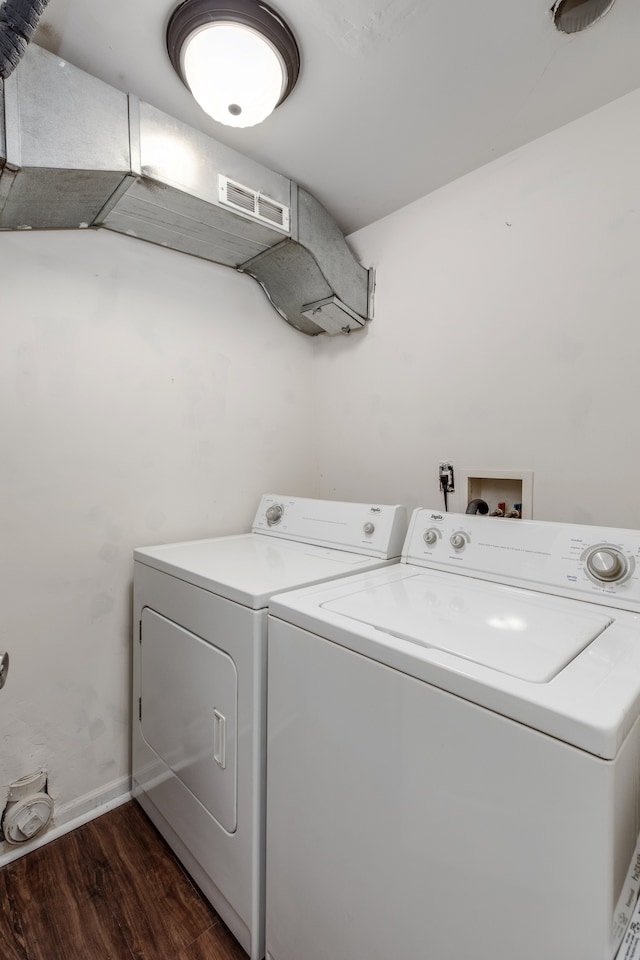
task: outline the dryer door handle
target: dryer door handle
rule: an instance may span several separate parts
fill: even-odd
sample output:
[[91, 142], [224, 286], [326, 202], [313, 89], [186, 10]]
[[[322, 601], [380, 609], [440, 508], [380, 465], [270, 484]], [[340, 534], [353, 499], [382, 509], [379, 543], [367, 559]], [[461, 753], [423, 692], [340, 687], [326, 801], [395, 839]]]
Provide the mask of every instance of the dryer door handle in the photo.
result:
[[214, 760], [222, 769], [226, 768], [226, 717], [216, 709], [214, 709], [214, 723], [213, 752]]

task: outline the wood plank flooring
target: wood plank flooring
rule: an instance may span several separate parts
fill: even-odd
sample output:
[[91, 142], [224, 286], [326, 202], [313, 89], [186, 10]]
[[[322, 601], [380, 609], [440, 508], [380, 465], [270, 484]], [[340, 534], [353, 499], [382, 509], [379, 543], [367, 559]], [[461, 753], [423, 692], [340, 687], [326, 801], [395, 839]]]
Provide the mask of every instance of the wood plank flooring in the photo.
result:
[[247, 960], [247, 956], [216, 913], [181, 868], [168, 846], [136, 803], [131, 801], [0, 869], [0, 957], [4, 960]]

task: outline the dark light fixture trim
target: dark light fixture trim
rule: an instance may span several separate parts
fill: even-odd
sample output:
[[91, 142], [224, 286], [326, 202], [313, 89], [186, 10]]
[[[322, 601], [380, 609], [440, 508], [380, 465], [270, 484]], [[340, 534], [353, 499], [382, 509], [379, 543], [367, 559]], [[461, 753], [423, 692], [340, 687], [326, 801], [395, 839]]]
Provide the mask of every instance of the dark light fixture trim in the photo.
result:
[[257, 0], [186, 0], [175, 9], [169, 20], [166, 36], [168, 54], [172, 65], [184, 84], [189, 87], [183, 71], [182, 52], [185, 44], [194, 33], [203, 27], [217, 23], [233, 23], [247, 27], [264, 36], [278, 52], [284, 64], [286, 75], [282, 94], [277, 105], [283, 102], [291, 92], [298, 78], [300, 67], [300, 55], [294, 36], [285, 21], [268, 5]]
[[615, 0], [558, 0], [551, 9], [555, 25], [558, 30], [567, 34], [580, 32], [602, 19], [612, 8]]

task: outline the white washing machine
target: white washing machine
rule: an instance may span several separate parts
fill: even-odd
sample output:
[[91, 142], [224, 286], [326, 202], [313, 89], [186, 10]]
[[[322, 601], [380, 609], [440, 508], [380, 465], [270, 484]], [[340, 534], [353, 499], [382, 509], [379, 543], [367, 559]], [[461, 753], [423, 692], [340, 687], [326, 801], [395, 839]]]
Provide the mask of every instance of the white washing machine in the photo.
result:
[[278, 596], [271, 602], [269, 626], [266, 951], [269, 960], [562, 960], [612, 960], [638, 893], [640, 804], [640, 531], [446, 514], [423, 509], [413, 515], [401, 563], [386, 570]]
[[398, 562], [408, 522], [405, 507], [347, 503], [267, 495], [262, 498], [250, 534], [138, 549], [134, 551], [133, 794], [253, 960], [264, 957], [264, 823], [266, 712], [267, 604], [272, 594], [300, 585], [317, 583]]

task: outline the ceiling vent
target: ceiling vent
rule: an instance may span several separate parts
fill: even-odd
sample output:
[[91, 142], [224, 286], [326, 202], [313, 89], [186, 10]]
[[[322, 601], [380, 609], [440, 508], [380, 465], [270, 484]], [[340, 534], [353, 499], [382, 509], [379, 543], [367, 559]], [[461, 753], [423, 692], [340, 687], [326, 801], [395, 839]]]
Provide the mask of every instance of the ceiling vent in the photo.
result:
[[222, 205], [241, 211], [254, 219], [274, 225], [281, 229], [288, 234], [290, 227], [290, 212], [288, 207], [248, 187], [235, 182], [220, 173], [218, 178], [219, 198]]
[[615, 0], [558, 0], [551, 9], [555, 25], [559, 31], [569, 34], [580, 32], [599, 21], [612, 7]]
[[16, 69], [0, 86], [0, 230], [104, 228], [236, 269], [257, 279], [278, 313], [297, 330], [310, 335], [347, 333], [362, 328], [372, 316], [373, 272], [357, 262], [330, 213], [298, 184], [147, 104], [106, 84], [31, 43]]

